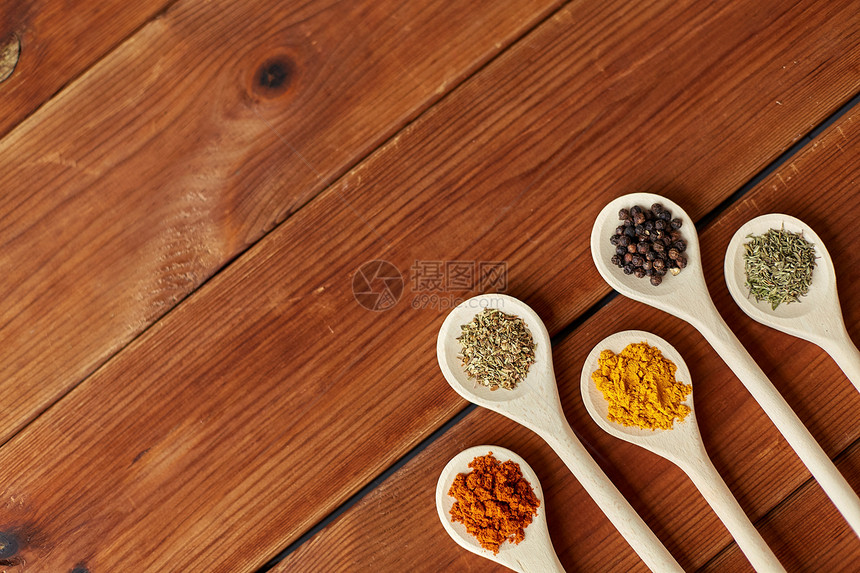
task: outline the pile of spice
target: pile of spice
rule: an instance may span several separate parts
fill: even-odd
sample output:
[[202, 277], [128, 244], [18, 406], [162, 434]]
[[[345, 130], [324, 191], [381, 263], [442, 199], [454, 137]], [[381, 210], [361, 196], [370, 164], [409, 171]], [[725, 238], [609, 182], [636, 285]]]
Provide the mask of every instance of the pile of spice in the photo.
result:
[[634, 275], [638, 278], [650, 277], [651, 285], [659, 286], [667, 272], [677, 275], [687, 264], [687, 259], [684, 253], [687, 246], [680, 232], [682, 221], [677, 218], [673, 219], [670, 211], [666, 209], [659, 203], [655, 203], [649, 209], [636, 205], [629, 209], [621, 209], [618, 216], [622, 224], [617, 227], [610, 241], [616, 250], [611, 259], [612, 263], [622, 269], [625, 274]]
[[663, 356], [659, 349], [642, 342], [629, 344], [620, 354], [615, 354], [610, 350], [602, 350], [599, 359], [599, 368], [591, 377], [608, 402], [608, 420], [627, 426], [634, 426], [646, 429], [672, 429], [675, 419], [682, 422], [691, 409], [683, 403], [693, 389], [675, 379], [677, 366]]
[[473, 470], [466, 474], [457, 475], [448, 493], [455, 501], [450, 511], [452, 521], [462, 523], [468, 532], [478, 540], [483, 548], [498, 553], [500, 544], [507, 541], [517, 544], [524, 539], [524, 529], [531, 523], [540, 503], [528, 481], [524, 479], [519, 464], [509, 460], [501, 463], [491, 453], [478, 457], [467, 465]]
[[758, 302], [765, 301], [769, 302], [774, 310], [782, 303], [800, 302], [799, 297], [807, 294], [812, 281], [812, 275], [815, 264], [815, 250], [813, 245], [804, 238], [802, 233], [796, 233], [783, 229], [771, 229], [761, 236], [748, 235], [749, 242], [745, 243], [744, 264], [747, 279], [745, 285]]
[[510, 315], [495, 309], [485, 309], [469, 323], [461, 326], [461, 336], [457, 338], [462, 348], [460, 358], [465, 371], [470, 379], [475, 378], [477, 383], [495, 390], [499, 388], [514, 389], [518, 383], [525, 379], [530, 365], [534, 363], [536, 345], [530, 332], [522, 319], [514, 315]]

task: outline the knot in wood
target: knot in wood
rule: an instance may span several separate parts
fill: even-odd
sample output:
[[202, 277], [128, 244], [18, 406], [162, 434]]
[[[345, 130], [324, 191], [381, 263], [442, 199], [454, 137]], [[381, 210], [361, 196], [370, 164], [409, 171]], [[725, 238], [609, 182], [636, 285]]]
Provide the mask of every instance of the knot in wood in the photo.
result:
[[17, 538], [15, 535], [5, 532], [0, 532], [0, 560], [14, 556], [19, 551], [19, 543]]
[[13, 33], [0, 41], [0, 82], [5, 81], [14, 71], [19, 59], [21, 47], [19, 37]]
[[258, 69], [255, 75], [254, 89], [258, 94], [269, 98], [278, 96], [287, 91], [291, 84], [295, 70], [295, 65], [291, 60], [283, 56], [279, 56], [265, 61]]

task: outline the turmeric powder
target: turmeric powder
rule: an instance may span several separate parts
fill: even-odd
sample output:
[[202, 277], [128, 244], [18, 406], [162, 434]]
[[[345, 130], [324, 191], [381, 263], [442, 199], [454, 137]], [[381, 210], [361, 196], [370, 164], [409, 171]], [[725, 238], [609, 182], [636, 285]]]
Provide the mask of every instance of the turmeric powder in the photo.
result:
[[671, 429], [676, 418], [682, 422], [690, 411], [689, 407], [683, 403], [692, 389], [690, 385], [683, 384], [675, 379], [677, 366], [663, 356], [659, 349], [642, 342], [629, 344], [621, 353], [616, 355], [610, 350], [602, 350], [598, 363], [600, 369], [591, 374], [592, 379], [607, 401], [609, 407], [608, 420], [627, 426], [635, 426], [646, 429]]
[[498, 553], [500, 544], [507, 541], [517, 544], [524, 539], [524, 529], [531, 523], [540, 503], [528, 481], [524, 479], [519, 465], [512, 461], [499, 462], [491, 453], [477, 457], [468, 464], [472, 472], [457, 474], [448, 494], [456, 499], [450, 511], [452, 521], [462, 523], [468, 532], [478, 540], [483, 548]]

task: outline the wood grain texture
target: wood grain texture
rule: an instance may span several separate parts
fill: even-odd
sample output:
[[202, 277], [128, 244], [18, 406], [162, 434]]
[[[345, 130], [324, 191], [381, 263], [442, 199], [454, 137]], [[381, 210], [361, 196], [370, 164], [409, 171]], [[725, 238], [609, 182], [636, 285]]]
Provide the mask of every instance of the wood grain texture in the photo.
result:
[[[554, 347], [556, 373], [568, 421], [610, 476], [687, 570], [746, 571], [751, 567], [686, 476], [669, 463], [637, 447], [610, 437], [592, 423], [578, 393], [581, 367], [593, 345], [611, 332], [627, 329], [645, 329], [665, 338], [681, 352], [691, 371], [697, 415], [708, 453], [736, 497], [788, 571], [846, 571], [860, 559], [860, 542], [737, 379], [695, 330], [677, 319], [619, 296]], [[479, 408], [423, 451], [351, 509], [285, 559], [274, 571], [436, 570], [493, 571], [502, 569], [455, 546], [440, 526], [431, 494], [441, 469], [458, 451], [475, 444], [497, 444], [521, 454], [537, 472], [544, 490], [551, 537], [567, 570], [598, 571], [648, 571], [552, 452], [532, 432]], [[860, 302], [850, 287], [860, 279], [860, 267], [851, 232], [860, 182], [860, 115], [856, 111], [833, 126], [711, 224], [700, 237], [708, 285], [724, 317], [831, 457], [847, 450], [838, 466], [855, 489], [860, 491], [857, 456], [860, 433], [860, 396], [831, 359], [814, 345], [770, 329], [747, 318], [731, 300], [722, 277], [722, 259], [732, 234], [747, 219], [768, 212], [784, 212], [804, 219], [818, 232], [834, 259], [847, 326], [855, 340], [860, 340]]]
[[172, 4], [170, 0], [158, 0], [151, 2], [125, 2], [117, 0], [101, 1], [97, 3], [80, 0], [53, 2], [46, 0], [0, 0], [0, 44], [12, 36], [16, 37], [21, 46], [20, 57], [13, 74], [0, 83], [0, 138], [7, 133], [69, 83], [97, 62], [138, 28]]
[[[411, 308], [411, 291], [391, 310], [375, 314], [356, 305], [351, 290], [352, 273], [367, 260], [384, 258], [406, 273], [415, 260], [508, 261], [510, 292], [530, 302], [555, 333], [608, 291], [591, 267], [586, 241], [594, 215], [606, 199], [631, 189], [660, 190], [685, 205], [695, 218], [713, 208], [793, 141], [858, 90], [856, 15], [849, 4], [820, 3], [791, 7], [775, 2], [757, 7], [572, 3], [480, 72], [213, 279], [0, 450], [0, 523], [22, 535], [21, 559], [56, 569], [83, 560], [94, 570], [251, 570], [301, 534], [464, 405], [438, 376], [432, 351], [441, 312]], [[264, 155], [244, 169], [237, 195], [200, 204], [236, 224], [226, 244], [242, 246], [259, 222], [290, 208], [294, 195], [265, 206], [240, 202], [241, 193], [293, 192], [263, 175], [272, 158]], [[219, 146], [206, 147], [208, 133], [181, 124], [204, 143], [156, 140], [149, 151], [184, 162], [185, 183], [198, 181], [189, 172], [219, 179], [234, 171], [205, 170]], [[160, 201], [151, 202], [134, 194], [141, 218], [132, 231], [116, 227], [110, 241], [99, 223], [106, 250], [130, 248], [124, 241], [151, 228], [159, 241]], [[212, 236], [196, 231], [178, 234], [176, 250], [199, 269], [194, 249], [213, 248], [212, 261], [231, 249], [213, 246]], [[211, 129], [246, 128], [248, 141], [267, 133], [241, 108]], [[144, 281], [162, 276], [129, 251], [116, 256]], [[735, 426], [727, 429], [748, 452], [769, 434], [750, 435]], [[108, 304], [97, 276], [82, 286], [96, 294], [87, 307]], [[167, 175], [150, 166], [147, 193], [169, 183]], [[313, 164], [324, 145], [309, 143], [298, 151]], [[655, 464], [626, 471], [659, 477], [666, 468]], [[767, 465], [755, 480], [787, 483]], [[714, 528], [706, 545], [715, 551], [728, 541]], [[149, 297], [144, 303], [125, 300], [120, 309], [151, 309]], [[747, 474], [727, 474], [728, 483], [748, 486]], [[170, 28], [203, 34], [181, 18]], [[728, 399], [755, 413], [737, 389]], [[719, 366], [698, 342], [700, 363]], [[689, 510], [687, 497], [676, 496], [680, 515]], [[234, 166], [256, 156], [237, 151]], [[140, 292], [135, 281], [113, 292]], [[789, 492], [772, 488], [773, 505]], [[120, 185], [127, 169], [106, 178]], [[712, 114], [706, 122], [694, 111], [705, 108]], [[663, 486], [683, 481], [670, 472]], [[180, 120], [166, 104], [171, 127]], [[739, 471], [719, 458], [717, 468]], [[203, 101], [194, 113], [212, 112]]]
[[[795, 571], [855, 571], [859, 559], [857, 538], [846, 531], [838, 513], [821, 490], [812, 482], [808, 482], [759, 522], [759, 527], [764, 537], [771, 540], [792, 539], [791, 546], [782, 545], [780, 558], [785, 562], [795, 564]], [[744, 559], [734, 542], [704, 567], [702, 571], [722, 572], [739, 570]], [[837, 459], [837, 467], [847, 476], [854, 476], [853, 486], [860, 489], [860, 445], [856, 442]], [[809, 547], [821, 548], [813, 552], [807, 551]]]
[[182, 2], [130, 39], [0, 142], [0, 218], [0, 265], [8, 271], [0, 287], [5, 304], [0, 312], [4, 343], [0, 355], [0, 393], [3, 397], [0, 443], [5, 440], [244, 249], [312, 197], [330, 181], [524, 31], [556, 2], [549, 0], [524, 0], [511, 3], [476, 2], [471, 19], [458, 18], [459, 9], [445, 2]]

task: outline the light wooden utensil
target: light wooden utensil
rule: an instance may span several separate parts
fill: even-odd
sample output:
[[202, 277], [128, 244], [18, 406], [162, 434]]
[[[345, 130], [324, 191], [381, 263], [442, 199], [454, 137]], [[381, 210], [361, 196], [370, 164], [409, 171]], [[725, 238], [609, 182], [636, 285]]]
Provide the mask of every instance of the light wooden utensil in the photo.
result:
[[[617, 198], [604, 207], [596, 219], [591, 236], [591, 251], [597, 269], [610, 286], [627, 297], [662, 310], [690, 323], [701, 333], [745, 386], [813, 475], [855, 532], [860, 537], [860, 499], [813, 437], [729, 328], [718, 312], [708, 292], [703, 273], [697, 233], [692, 220], [678, 205], [662, 196], [646, 193], [634, 193]], [[667, 275], [660, 286], [654, 288], [647, 279], [624, 274], [622, 270], [612, 265], [610, 260], [615, 251], [609, 240], [619, 223], [617, 216], [620, 209], [640, 205], [648, 209], [652, 203], [660, 203], [683, 221], [681, 232], [686, 243], [687, 267], [677, 276]]]
[[651, 333], [635, 330], [628, 330], [611, 335], [596, 345], [585, 360], [581, 375], [581, 390], [583, 401], [589, 414], [602, 429], [617, 438], [640, 446], [675, 463], [688, 475], [732, 535], [757, 572], [785, 572], [774, 554], [766, 544], [714, 467], [705, 449], [696, 421], [692, 391], [684, 403], [692, 409], [682, 422], [676, 421], [671, 430], [650, 430], [627, 426], [608, 420], [608, 404], [602, 393], [591, 378], [592, 373], [599, 370], [598, 361], [601, 352], [607, 349], [619, 354], [628, 344], [644, 342], [659, 349], [665, 358], [677, 365], [676, 379], [686, 384], [692, 384], [689, 369], [676, 349], [663, 339]]
[[[436, 505], [438, 514], [443, 526], [450, 536], [462, 547], [471, 552], [491, 560], [520, 573], [530, 573], [535, 571], [565, 573], [563, 568], [552, 545], [546, 521], [546, 506], [541, 487], [536, 474], [523, 458], [511, 451], [498, 446], [484, 445], [467, 449], [452, 458], [440, 474], [436, 490]], [[463, 524], [453, 522], [449, 513], [455, 499], [447, 494], [457, 474], [470, 472], [468, 465], [473, 459], [490, 453], [501, 462], [510, 460], [518, 464], [526, 481], [531, 485], [540, 504], [531, 524], [525, 528], [523, 540], [517, 545], [507, 541], [501, 544], [497, 554], [483, 548], [475, 537], [467, 532]]]
[[[860, 352], [852, 341], [845, 327], [836, 287], [836, 276], [832, 260], [823, 242], [809, 226], [794, 217], [782, 214], [767, 214], [755, 218], [744, 224], [733, 236], [727, 249], [724, 265], [724, 274], [730, 295], [745, 313], [756, 321], [781, 331], [817, 344], [833, 358], [856, 388], [860, 391]], [[744, 244], [749, 242], [748, 235], [761, 235], [772, 229], [782, 229], [796, 233], [802, 232], [805, 239], [815, 246], [816, 262], [808, 295], [800, 297], [800, 301], [780, 305], [775, 309], [766, 301], [758, 302], [748, 294], [744, 264]]]
[[[566, 420], [560, 402], [553, 368], [550, 338], [543, 322], [531, 308], [515, 298], [500, 294], [486, 294], [469, 299], [453, 309], [441, 326], [437, 341], [437, 359], [445, 378], [455, 391], [467, 400], [501, 414], [533, 430], [549, 444], [614, 525], [651, 570], [660, 572], [683, 571], [675, 560], [591, 457], [575, 435]], [[495, 308], [522, 318], [536, 342], [535, 361], [530, 367], [526, 378], [513, 390], [500, 389], [493, 391], [468, 379], [458, 356], [462, 348], [456, 338], [461, 334], [461, 325], [467, 324], [485, 308]]]

